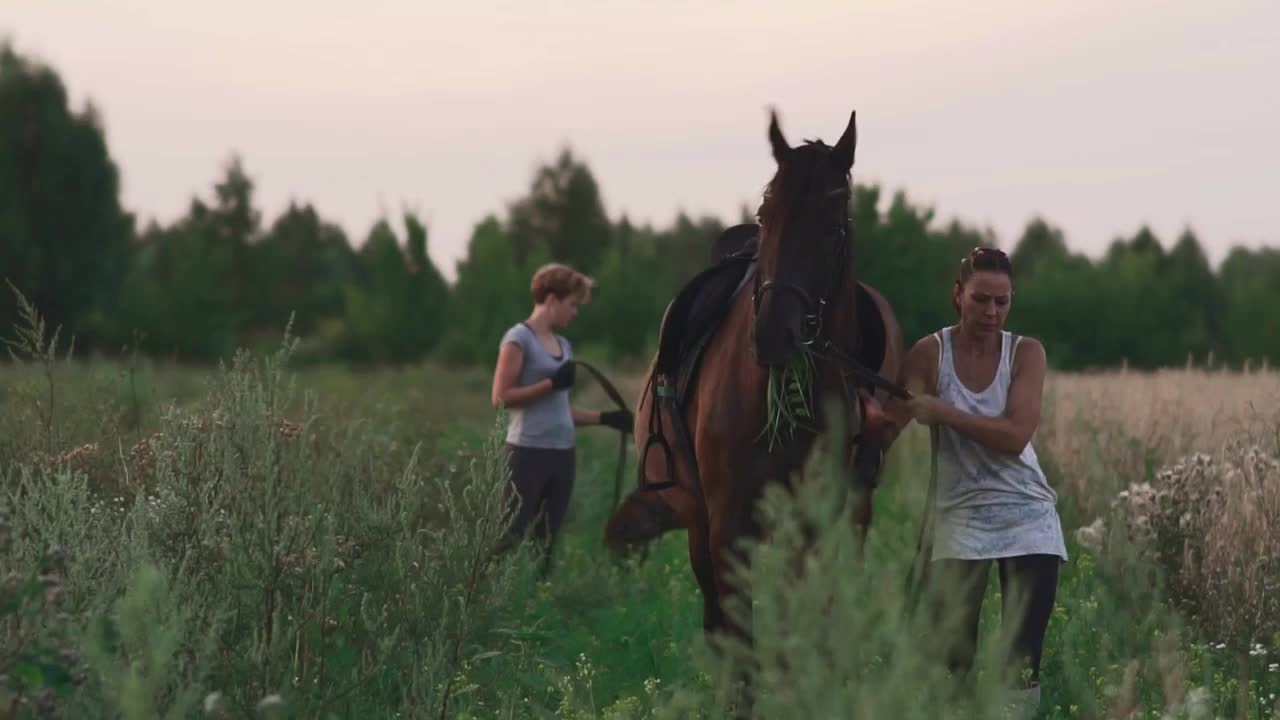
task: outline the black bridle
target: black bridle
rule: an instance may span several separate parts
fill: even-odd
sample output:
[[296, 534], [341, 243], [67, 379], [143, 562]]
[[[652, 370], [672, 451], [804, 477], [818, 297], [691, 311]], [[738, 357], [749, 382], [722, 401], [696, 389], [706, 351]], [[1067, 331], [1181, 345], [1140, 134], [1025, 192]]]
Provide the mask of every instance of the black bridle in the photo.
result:
[[849, 218], [843, 214], [837, 231], [838, 239], [837, 250], [824, 294], [815, 298], [804, 288], [796, 284], [778, 282], [771, 279], [760, 282], [761, 275], [757, 273], [752, 297], [753, 309], [753, 322], [758, 319], [760, 302], [763, 294], [770, 290], [780, 293], [791, 292], [799, 298], [805, 308], [800, 345], [811, 348], [817, 356], [833, 361], [846, 375], [851, 375], [863, 384], [884, 390], [889, 394], [903, 400], [911, 399], [910, 393], [895, 383], [886, 380], [873, 370], [866, 367], [836, 345], [824, 331], [830, 324], [829, 314], [834, 306], [833, 300], [843, 288], [842, 280], [849, 261]]
[[829, 313], [834, 304], [831, 300], [839, 293], [843, 286], [842, 282], [849, 258], [849, 219], [842, 214], [837, 233], [837, 250], [832, 266], [832, 271], [822, 295], [815, 297], [798, 284], [779, 282], [771, 279], [761, 282], [761, 274], [757, 273], [752, 296], [753, 310], [753, 322], [758, 320], [760, 305], [764, 293], [770, 291], [795, 294], [800, 300], [804, 308], [800, 345], [812, 346], [821, 339], [831, 343], [822, 333], [829, 322]]

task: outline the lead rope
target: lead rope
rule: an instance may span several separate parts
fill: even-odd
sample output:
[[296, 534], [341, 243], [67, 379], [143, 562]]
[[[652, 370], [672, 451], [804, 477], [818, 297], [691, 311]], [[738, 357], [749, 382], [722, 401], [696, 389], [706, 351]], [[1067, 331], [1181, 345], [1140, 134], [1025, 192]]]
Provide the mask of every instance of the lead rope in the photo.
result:
[[907, 596], [905, 605], [907, 613], [914, 612], [929, 575], [934, 533], [935, 511], [935, 498], [938, 468], [937, 460], [938, 446], [938, 429], [936, 425], [930, 427], [930, 441], [931, 445], [929, 482], [917, 548], [907, 579]]
[[[601, 371], [585, 361], [576, 360], [575, 364], [584, 368], [588, 371], [619, 409], [630, 412], [618, 390]], [[631, 434], [630, 430], [620, 433], [615, 470], [613, 493], [613, 499], [610, 511], [616, 508], [620, 499], [621, 481], [626, 460], [626, 450], [627, 436]]]
[[[914, 612], [929, 574], [934, 536], [935, 510], [935, 500], [938, 471], [938, 460], [940, 429], [936, 423], [930, 426], [930, 472], [920, 535], [915, 556], [907, 578], [907, 596], [904, 605], [904, 613]], [[939, 376], [944, 355], [943, 348], [943, 338], [939, 333]]]

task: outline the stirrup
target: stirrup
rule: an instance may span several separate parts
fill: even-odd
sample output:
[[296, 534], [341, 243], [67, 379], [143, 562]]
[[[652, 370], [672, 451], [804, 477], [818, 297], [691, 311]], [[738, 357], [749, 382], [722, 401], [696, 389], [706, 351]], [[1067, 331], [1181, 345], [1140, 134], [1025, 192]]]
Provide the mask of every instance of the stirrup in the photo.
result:
[[[653, 383], [653, 396], [655, 400], [650, 417], [650, 433], [640, 453], [638, 465], [638, 486], [640, 490], [654, 491], [676, 486], [674, 461], [672, 449], [662, 433], [660, 411], [664, 399], [669, 402], [674, 396], [674, 389], [665, 376], [660, 374]], [[653, 445], [659, 445], [664, 453], [667, 480], [649, 483], [645, 474], [648, 454]]]
[[[668, 442], [659, 435], [654, 434], [649, 436], [640, 455], [639, 466], [639, 489], [653, 491], [671, 488], [676, 485], [672, 451]], [[649, 451], [654, 444], [660, 445], [666, 460], [666, 474], [667, 480], [655, 482], [649, 482], [645, 476], [646, 460]]]

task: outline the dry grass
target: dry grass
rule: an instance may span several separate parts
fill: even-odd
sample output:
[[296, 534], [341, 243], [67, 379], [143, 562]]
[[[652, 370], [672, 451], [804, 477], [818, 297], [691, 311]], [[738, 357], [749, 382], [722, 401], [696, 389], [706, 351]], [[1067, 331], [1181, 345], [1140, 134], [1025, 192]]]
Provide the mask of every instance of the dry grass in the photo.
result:
[[1117, 542], [1134, 543], [1145, 554], [1160, 561], [1172, 599], [1191, 615], [1205, 635], [1242, 651], [1280, 640], [1280, 402], [1280, 372], [1227, 373], [1192, 370], [1169, 370], [1149, 374], [1113, 373], [1054, 377], [1049, 384], [1048, 402], [1037, 446], [1056, 466], [1059, 489], [1094, 523], [1081, 529], [1076, 537], [1097, 549], [1118, 547]]
[[1051, 375], [1046, 384], [1045, 408], [1034, 446], [1056, 466], [1060, 492], [1068, 494], [1072, 503], [1093, 516], [1107, 507], [1116, 493], [1134, 482], [1151, 479], [1160, 465], [1198, 451], [1217, 456], [1227, 451], [1229, 445], [1244, 443], [1275, 453], [1280, 437], [1280, 371], [1237, 373], [1180, 369], [1141, 373], [1134, 371]]

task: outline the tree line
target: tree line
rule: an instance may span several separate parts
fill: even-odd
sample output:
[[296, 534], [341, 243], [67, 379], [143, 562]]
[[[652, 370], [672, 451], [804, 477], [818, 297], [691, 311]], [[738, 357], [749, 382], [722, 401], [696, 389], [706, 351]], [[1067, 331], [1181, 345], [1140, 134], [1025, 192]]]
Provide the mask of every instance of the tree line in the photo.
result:
[[[83, 350], [112, 354], [127, 348], [188, 362], [212, 362], [239, 348], [277, 342], [289, 317], [302, 341], [302, 360], [359, 363], [441, 362], [490, 364], [503, 331], [529, 311], [529, 275], [542, 261], [563, 260], [595, 276], [599, 289], [570, 332], [580, 355], [610, 362], [642, 360], [652, 351], [662, 311], [681, 284], [708, 264], [712, 242], [728, 225], [752, 219], [747, 208], [735, 219], [680, 215], [665, 228], [608, 216], [591, 169], [568, 149], [534, 172], [527, 194], [475, 224], [455, 282], [450, 285], [428, 255], [429, 230], [413, 212], [377, 221], [363, 238], [352, 238], [311, 204], [294, 202], [269, 222], [255, 205], [253, 178], [234, 156], [205, 195], [194, 197], [184, 215], [168, 224], [140, 223], [119, 201], [119, 173], [109, 151], [95, 107], [75, 111], [55, 70], [0, 45], [0, 273]], [[1095, 260], [1071, 251], [1061, 230], [1037, 216], [1010, 247], [1017, 275], [1011, 329], [1043, 338], [1052, 366], [1066, 370], [1127, 364], [1138, 369], [1214, 360], [1235, 365], [1280, 358], [1280, 295], [1280, 250], [1234, 248], [1219, 269], [1213, 269], [1190, 228], [1167, 244], [1146, 228], [1114, 240], [1105, 256]], [[889, 197], [877, 186], [858, 184], [852, 200], [857, 271], [892, 301], [909, 341], [954, 320], [948, 292], [960, 258], [977, 245], [999, 245], [992, 231], [953, 220], [943, 223], [900, 191]], [[18, 318], [14, 295], [0, 294], [0, 324], [9, 329]]]

